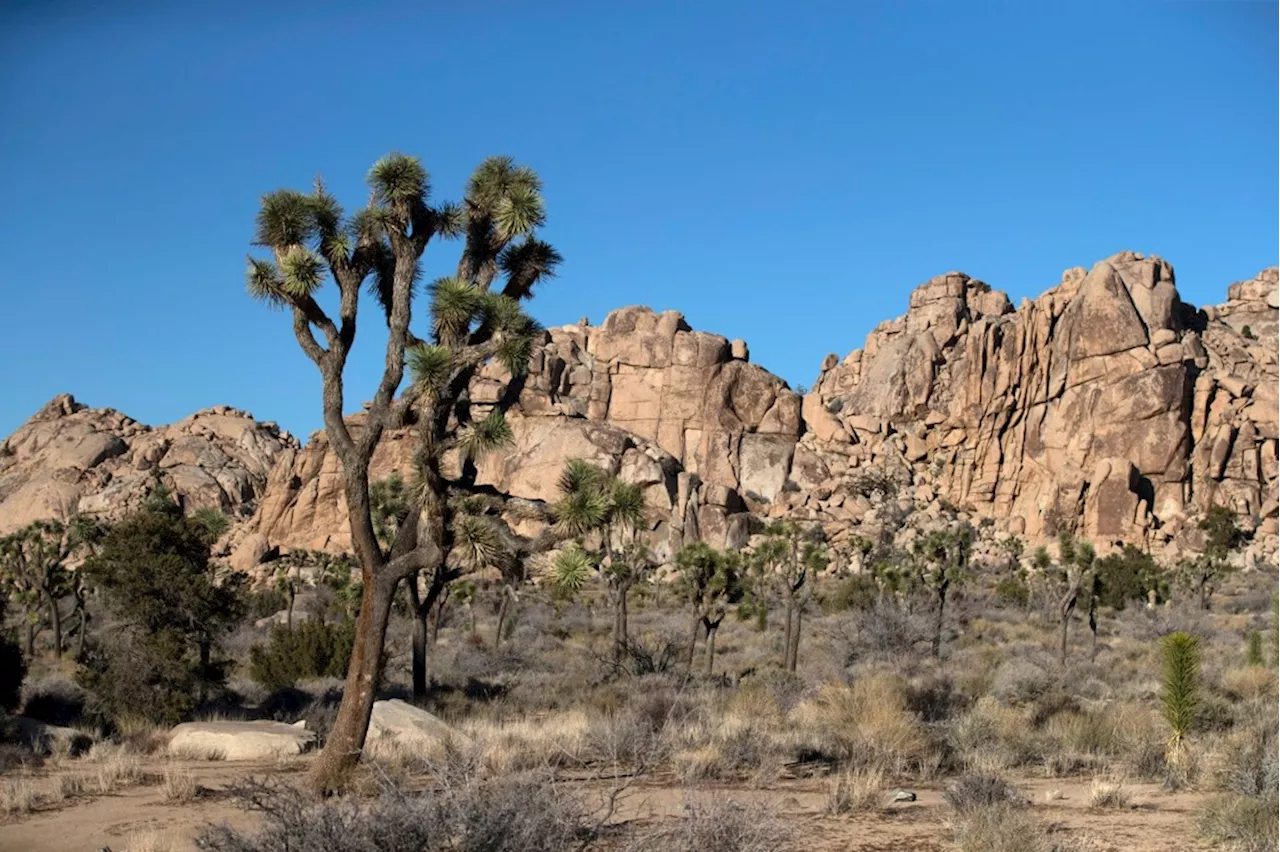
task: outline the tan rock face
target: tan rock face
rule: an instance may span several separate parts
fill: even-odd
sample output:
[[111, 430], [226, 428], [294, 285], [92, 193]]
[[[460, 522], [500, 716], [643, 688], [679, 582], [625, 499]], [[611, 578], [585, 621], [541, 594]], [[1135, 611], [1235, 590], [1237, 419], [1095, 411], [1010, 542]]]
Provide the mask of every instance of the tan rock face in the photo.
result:
[[[1059, 285], [1014, 309], [1007, 296], [959, 272], [946, 273], [914, 290], [906, 315], [883, 323], [848, 357], [827, 356], [813, 390], [803, 398], [749, 359], [746, 343], [690, 329], [680, 314], [632, 306], [612, 312], [602, 324], [551, 328], [533, 354], [509, 417], [516, 440], [509, 451], [481, 460], [477, 480], [515, 498], [550, 500], [566, 460], [583, 457], [643, 486], [651, 511], [650, 537], [661, 558], [700, 537], [719, 547], [747, 540], [747, 513], [823, 521], [837, 543], [873, 529], [885, 512], [866, 484], [887, 475], [898, 483], [897, 499], [950, 504], [995, 521], [997, 529], [1043, 541], [1068, 524], [1099, 543], [1129, 541], [1173, 545], [1211, 501], [1232, 506], [1274, 546], [1277, 522], [1277, 269], [1229, 287], [1227, 303], [1197, 311], [1179, 300], [1169, 263], [1126, 252], [1084, 269], [1067, 270]], [[214, 505], [248, 515], [225, 542], [235, 565], [246, 568], [277, 548], [350, 549], [339, 465], [320, 432], [305, 446], [239, 412], [216, 408], [155, 430], [109, 410], [93, 411], [60, 396], [0, 446], [0, 532], [68, 509], [122, 512], [156, 476], [196, 505]], [[408, 430], [391, 430], [374, 456], [371, 476], [410, 475], [414, 439]], [[501, 397], [508, 378], [494, 366], [474, 379], [470, 398], [480, 414]]]
[[263, 495], [269, 473], [282, 453], [295, 451], [298, 443], [271, 424], [258, 423], [249, 414], [224, 407], [207, 409], [171, 425], [151, 428], [111, 409], [89, 409], [69, 395], [57, 396], [0, 445], [0, 535], [38, 519], [88, 512], [115, 519], [137, 505], [156, 481], [164, 484], [190, 507], [215, 507], [233, 515], [248, 516]]
[[888, 467], [950, 501], [1035, 539], [1054, 535], [1062, 523], [1074, 523], [1082, 534], [1102, 540], [1168, 542], [1189, 516], [1217, 501], [1237, 508], [1247, 526], [1275, 515], [1276, 465], [1276, 269], [1266, 270], [1253, 280], [1231, 285], [1228, 304], [1198, 312], [1179, 301], [1170, 264], [1126, 252], [1084, 270], [1068, 270], [1060, 285], [1013, 311], [1007, 298], [956, 272], [934, 279], [913, 292], [908, 313], [875, 329], [864, 347], [839, 362], [828, 357], [813, 396], [805, 405], [807, 433], [802, 440], [823, 463], [839, 459]]

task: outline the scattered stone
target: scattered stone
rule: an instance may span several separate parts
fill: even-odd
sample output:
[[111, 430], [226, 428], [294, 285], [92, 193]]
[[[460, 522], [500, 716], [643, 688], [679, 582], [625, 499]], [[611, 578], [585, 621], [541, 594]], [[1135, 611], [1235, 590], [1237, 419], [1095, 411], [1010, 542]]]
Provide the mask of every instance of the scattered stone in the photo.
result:
[[268, 759], [301, 754], [316, 742], [316, 733], [306, 730], [304, 720], [291, 725], [272, 721], [213, 721], [181, 723], [171, 731], [167, 751], [172, 755], [199, 759], [236, 761]]

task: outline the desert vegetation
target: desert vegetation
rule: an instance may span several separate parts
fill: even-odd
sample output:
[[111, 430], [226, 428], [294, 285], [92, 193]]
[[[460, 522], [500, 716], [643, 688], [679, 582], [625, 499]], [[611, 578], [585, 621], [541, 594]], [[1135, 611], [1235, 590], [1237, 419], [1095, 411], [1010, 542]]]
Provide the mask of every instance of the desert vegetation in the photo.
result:
[[[763, 850], [838, 847], [869, 832], [890, 848], [989, 850], [1120, 849], [1094, 826], [1121, 825], [1151, 850], [1172, 838], [1210, 848], [1277, 848], [1277, 613], [1273, 571], [1240, 569], [1249, 534], [1226, 507], [1213, 507], [1198, 523], [1204, 546], [1171, 564], [1132, 542], [1090, 541], [1073, 518], [1054, 518], [1055, 537], [1034, 547], [963, 506], [908, 488], [892, 466], [863, 465], [848, 488], [875, 521], [839, 529], [798, 513], [781, 518], [755, 493], [716, 548], [690, 525], [663, 540], [645, 489], [616, 469], [568, 457], [547, 500], [517, 499], [481, 483], [477, 467], [515, 442], [506, 416], [541, 330], [525, 309], [537, 285], [554, 276], [560, 254], [537, 236], [546, 218], [538, 175], [504, 157], [482, 162], [458, 204], [433, 202], [427, 173], [416, 158], [392, 153], [369, 171], [370, 204], [348, 217], [322, 184], [263, 197], [249, 270], [249, 293], [289, 314], [298, 344], [320, 373], [319, 394], [350, 525], [350, 553], [268, 547], [245, 573], [222, 558], [234, 518], [159, 486], [115, 520], [77, 514], [38, 521], [0, 539], [0, 705], [4, 706], [0, 832], [21, 832], [45, 815], [111, 796], [138, 795], [206, 816], [174, 838], [134, 837], [129, 848], [188, 846], [212, 850]], [[214, 745], [173, 746], [174, 726], [193, 721], [273, 722], [300, 746], [245, 765]], [[388, 329], [384, 368], [362, 417], [344, 419], [346, 366], [363, 300]], [[391, 429], [411, 436], [411, 470], [375, 479], [371, 460]], [[457, 273], [422, 287], [420, 261], [429, 244], [460, 239]], [[393, 730], [385, 713], [423, 712]], [[483, 373], [490, 396], [472, 399], [473, 381]]]

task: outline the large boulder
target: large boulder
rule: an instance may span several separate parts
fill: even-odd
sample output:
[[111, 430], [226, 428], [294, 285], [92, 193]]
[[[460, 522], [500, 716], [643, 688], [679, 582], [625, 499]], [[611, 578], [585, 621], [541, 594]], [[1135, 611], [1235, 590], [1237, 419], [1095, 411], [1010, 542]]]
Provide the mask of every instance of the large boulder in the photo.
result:
[[468, 738], [429, 712], [398, 699], [393, 699], [374, 702], [369, 729], [369, 745], [375, 749], [389, 746], [402, 747], [418, 751], [436, 751], [448, 744], [465, 745], [471, 743]]
[[234, 761], [271, 759], [301, 754], [315, 744], [317, 734], [306, 729], [304, 720], [291, 725], [272, 721], [210, 721], [182, 723], [171, 730], [168, 746], [169, 754], [179, 757]]

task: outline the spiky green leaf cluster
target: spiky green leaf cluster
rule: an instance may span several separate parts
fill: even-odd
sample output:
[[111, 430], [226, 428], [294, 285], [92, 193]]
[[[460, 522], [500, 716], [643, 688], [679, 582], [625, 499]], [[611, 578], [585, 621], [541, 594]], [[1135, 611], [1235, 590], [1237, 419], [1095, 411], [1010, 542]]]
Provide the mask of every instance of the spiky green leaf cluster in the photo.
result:
[[285, 302], [282, 279], [274, 263], [249, 256], [246, 271], [246, 290], [252, 298], [261, 301], [274, 308], [280, 308]]
[[296, 190], [282, 189], [263, 195], [256, 221], [256, 245], [273, 248], [307, 244], [318, 232], [316, 217], [316, 204], [312, 197]]
[[1199, 704], [1199, 638], [1181, 631], [1165, 635], [1161, 641], [1164, 665], [1161, 699], [1163, 715], [1171, 730], [1173, 744], [1179, 745], [1191, 731], [1196, 721]]
[[299, 245], [289, 247], [279, 254], [280, 289], [284, 294], [298, 298], [310, 295], [317, 291], [323, 284], [327, 266], [321, 257], [306, 247]]
[[452, 527], [454, 541], [453, 554], [470, 570], [500, 566], [511, 558], [511, 552], [499, 528], [493, 520], [481, 515], [463, 514], [455, 517]]
[[457, 343], [464, 339], [481, 310], [484, 295], [480, 289], [470, 282], [456, 277], [439, 278], [430, 285], [431, 309], [434, 335], [440, 343]]
[[368, 173], [367, 180], [377, 202], [386, 205], [395, 206], [408, 204], [418, 200], [425, 200], [429, 190], [428, 175], [418, 158], [398, 153], [392, 153], [378, 160]]
[[473, 461], [491, 452], [511, 446], [514, 441], [514, 434], [501, 409], [495, 407], [482, 419], [463, 427], [458, 434], [458, 446], [465, 459]]
[[510, 244], [504, 249], [499, 258], [499, 265], [508, 278], [508, 283], [504, 292], [516, 299], [526, 299], [531, 296], [535, 285], [545, 279], [555, 277], [557, 268], [562, 261], [562, 257], [558, 251], [548, 243], [529, 236], [520, 242]]
[[526, 313], [516, 299], [501, 294], [483, 293], [479, 307], [480, 320], [492, 330], [492, 338], [497, 345], [497, 358], [513, 377], [523, 376], [527, 371], [535, 339], [542, 331], [541, 325]]
[[596, 555], [588, 552], [579, 544], [575, 542], [561, 550], [556, 556], [552, 564], [552, 583], [559, 592], [569, 596], [576, 595], [587, 582], [598, 561]]
[[410, 347], [406, 353], [406, 360], [413, 383], [428, 393], [434, 394], [444, 388], [451, 377], [454, 366], [453, 355], [448, 347], [422, 342]]

